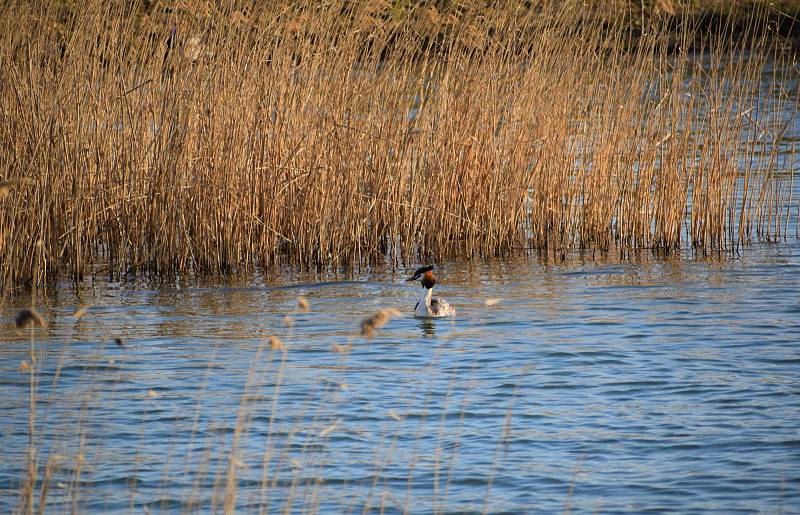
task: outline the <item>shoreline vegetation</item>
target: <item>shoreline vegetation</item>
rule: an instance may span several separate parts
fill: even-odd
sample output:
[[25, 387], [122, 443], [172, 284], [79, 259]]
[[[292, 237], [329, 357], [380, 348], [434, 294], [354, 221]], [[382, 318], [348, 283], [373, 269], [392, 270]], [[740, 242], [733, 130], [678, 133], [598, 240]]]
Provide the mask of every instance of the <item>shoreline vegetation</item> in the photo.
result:
[[795, 151], [790, 134], [798, 106], [796, 51], [798, 2], [635, 2], [530, 2], [513, 5], [472, 2], [358, 2], [235, 4], [90, 1], [82, 4], [67, 2], [8, 2], [0, 8], [0, 198], [0, 288], [6, 296], [18, 287], [42, 286], [59, 277], [192, 274], [213, 275], [284, 263], [302, 267], [351, 266], [367, 263], [503, 256], [518, 252], [543, 252], [558, 256], [575, 249], [726, 252], [756, 240], [783, 240], [800, 209], [792, 193], [794, 174], [785, 156]]

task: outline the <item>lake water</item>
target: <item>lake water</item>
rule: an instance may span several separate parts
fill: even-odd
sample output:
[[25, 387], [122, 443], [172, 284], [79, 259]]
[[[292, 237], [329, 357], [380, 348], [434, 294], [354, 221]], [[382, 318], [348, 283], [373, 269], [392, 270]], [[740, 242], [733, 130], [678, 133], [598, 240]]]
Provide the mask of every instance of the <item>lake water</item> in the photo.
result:
[[[794, 237], [778, 245], [758, 244], [734, 256], [618, 259], [596, 255], [556, 262], [533, 258], [490, 263], [440, 263], [436, 291], [459, 309], [455, 320], [421, 321], [410, 316], [418, 289], [404, 282], [406, 271], [372, 270], [346, 276], [308, 275], [280, 271], [239, 284], [89, 283], [76, 292], [67, 286], [36, 302], [49, 325], [35, 334], [39, 383], [35, 442], [41, 475], [50, 459], [47, 499], [51, 511], [106, 512], [173, 512], [235, 509], [239, 512], [530, 513], [577, 512], [800, 513], [800, 244]], [[12, 317], [31, 300], [23, 295], [2, 310], [6, 321], [0, 342], [0, 513], [19, 507], [19, 488], [25, 474], [28, 439], [29, 376], [18, 369], [30, 356], [30, 331], [15, 331]], [[359, 321], [385, 306], [403, 311], [369, 340], [358, 335]], [[268, 346], [271, 334], [285, 342], [286, 353]], [[300, 295], [312, 304], [307, 314], [295, 310]], [[72, 315], [84, 303], [92, 306], [79, 322]], [[503, 299], [497, 306], [484, 305], [489, 298]]]

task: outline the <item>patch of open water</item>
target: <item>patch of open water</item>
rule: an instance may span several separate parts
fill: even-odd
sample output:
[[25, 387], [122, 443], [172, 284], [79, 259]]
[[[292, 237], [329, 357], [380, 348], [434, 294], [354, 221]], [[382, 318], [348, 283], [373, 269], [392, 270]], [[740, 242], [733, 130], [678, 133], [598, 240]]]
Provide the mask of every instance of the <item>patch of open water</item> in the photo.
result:
[[[34, 339], [38, 354], [37, 446], [40, 470], [52, 459], [48, 501], [52, 511], [115, 512], [222, 510], [226, 501], [241, 512], [417, 512], [552, 513], [569, 509], [581, 512], [800, 513], [800, 297], [800, 244], [792, 239], [783, 245], [756, 245], [735, 259], [709, 260], [676, 259], [627, 262], [580, 260], [551, 265], [538, 260], [439, 264], [437, 292], [459, 309], [455, 320], [421, 321], [410, 316], [417, 292], [400, 273], [379, 269], [345, 278], [316, 277], [288, 272], [239, 286], [165, 285], [97, 283], [77, 292], [64, 288], [37, 302], [49, 323]], [[30, 334], [13, 329], [13, 315], [30, 300], [2, 308], [8, 324], [0, 337], [0, 512], [13, 511], [27, 464], [29, 380], [18, 368], [29, 356]], [[369, 340], [357, 335], [360, 320], [385, 306], [403, 311]], [[266, 344], [273, 334], [286, 343], [286, 354]], [[295, 311], [299, 295], [312, 303], [308, 313]], [[83, 302], [92, 306], [79, 322], [72, 315]], [[503, 299], [497, 306], [485, 306], [486, 298]]]

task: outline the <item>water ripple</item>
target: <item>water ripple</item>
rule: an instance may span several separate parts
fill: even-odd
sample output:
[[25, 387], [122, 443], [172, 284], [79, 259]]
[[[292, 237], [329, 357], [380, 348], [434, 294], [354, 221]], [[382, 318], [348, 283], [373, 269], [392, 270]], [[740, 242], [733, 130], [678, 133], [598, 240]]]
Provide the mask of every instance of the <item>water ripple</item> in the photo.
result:
[[[660, 512], [703, 513], [800, 512], [800, 359], [797, 354], [799, 249], [791, 245], [736, 260], [709, 264], [687, 261], [614, 265], [580, 262], [546, 266], [524, 261], [495, 265], [441, 266], [442, 294], [460, 309], [457, 320], [418, 321], [409, 316], [415, 292], [393, 280], [391, 273], [372, 270], [370, 280], [316, 282], [286, 271], [287, 285], [213, 288], [108, 285], [77, 296], [60, 290], [42, 309], [51, 322], [37, 341], [37, 443], [40, 470], [50, 470], [50, 502], [56, 511], [77, 501], [81, 512], [134, 511], [220, 511], [233, 484], [237, 511], [294, 511], [399, 513], [482, 512], [485, 502], [491, 513], [574, 512], [631, 513]], [[29, 376], [20, 372], [20, 362], [30, 360], [29, 336], [8, 331], [0, 337], [1, 436], [0, 513], [13, 511], [27, 464]], [[371, 339], [361, 339], [357, 322], [380, 307], [395, 307], [403, 312]], [[79, 324], [69, 316], [87, 298], [94, 307]], [[297, 312], [296, 295], [308, 297], [312, 312]], [[287, 352], [270, 349], [269, 336], [282, 339]], [[484, 306], [487, 297], [503, 298], [495, 308]], [[117, 334], [126, 342], [122, 349], [111, 342]]]

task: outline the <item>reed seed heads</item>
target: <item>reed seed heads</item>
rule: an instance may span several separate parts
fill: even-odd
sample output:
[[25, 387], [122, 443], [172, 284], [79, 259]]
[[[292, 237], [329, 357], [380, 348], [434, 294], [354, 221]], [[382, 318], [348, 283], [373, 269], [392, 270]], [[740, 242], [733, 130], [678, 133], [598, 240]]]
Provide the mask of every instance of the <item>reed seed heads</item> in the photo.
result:
[[44, 328], [45, 324], [44, 320], [38, 312], [32, 308], [27, 308], [20, 311], [15, 320], [16, 327], [19, 329], [30, 327]]
[[285, 351], [287, 348], [285, 344], [276, 336], [272, 336], [269, 338], [269, 342], [270, 348], [274, 351]]
[[308, 312], [310, 309], [310, 304], [308, 300], [304, 297], [300, 296], [297, 300], [297, 309], [301, 312]]
[[376, 330], [381, 328], [387, 324], [393, 317], [401, 315], [397, 309], [391, 308], [384, 308], [365, 319], [361, 323], [361, 335], [367, 338], [371, 338], [374, 334]]

